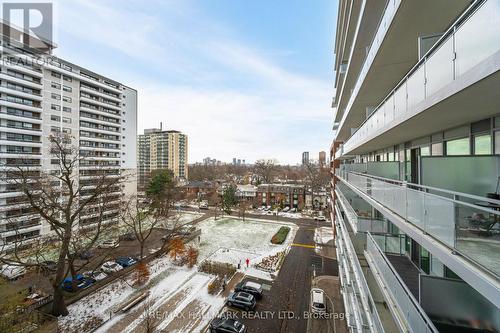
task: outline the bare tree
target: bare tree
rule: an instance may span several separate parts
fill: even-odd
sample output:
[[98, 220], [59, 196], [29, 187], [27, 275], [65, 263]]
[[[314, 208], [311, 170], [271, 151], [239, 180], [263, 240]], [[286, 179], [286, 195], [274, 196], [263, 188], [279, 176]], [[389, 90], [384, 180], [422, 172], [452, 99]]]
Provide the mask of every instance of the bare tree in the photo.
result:
[[152, 234], [154, 229], [165, 223], [168, 217], [162, 215], [163, 212], [159, 213], [154, 210], [151, 203], [141, 206], [138, 203], [137, 197], [134, 196], [124, 203], [124, 207], [121, 211], [121, 220], [125, 228], [126, 232], [132, 233], [139, 244], [140, 250], [140, 260], [144, 259], [144, 250], [146, 243]]
[[240, 199], [238, 205], [239, 216], [241, 217], [244, 222], [247, 211], [249, 210], [250, 205], [247, 200], [243, 199]]
[[158, 318], [158, 314], [154, 308], [155, 300], [148, 296], [141, 308], [142, 313], [140, 319], [142, 320], [140, 332], [147, 333], [151, 333], [156, 332], [156, 329], [160, 322], [161, 318]]
[[212, 194], [209, 199], [209, 203], [214, 206], [214, 218], [216, 221], [217, 217], [217, 211], [221, 205], [222, 201], [222, 198], [220, 194], [215, 190]]
[[274, 178], [279, 167], [278, 166], [278, 161], [273, 159], [260, 159], [255, 162], [254, 167], [254, 171], [257, 176], [258, 176], [260, 181], [264, 183], [269, 183], [273, 182]]
[[330, 179], [328, 172], [328, 169], [323, 167], [318, 164], [309, 162], [304, 164], [305, 180], [306, 187], [310, 190], [311, 194], [311, 201], [314, 209], [314, 195], [318, 192], [323, 189], [327, 186]]
[[[83, 220], [79, 217], [88, 208], [100, 203], [101, 198], [111, 200], [115, 197], [119, 200], [120, 196], [113, 195], [120, 190], [121, 176], [109, 178], [104, 170], [96, 169], [91, 180], [79, 180], [78, 168], [86, 162], [85, 156], [80, 156], [78, 148], [70, 145], [71, 139], [67, 137], [57, 136], [50, 136], [49, 140], [51, 147], [51, 159], [58, 162], [56, 169], [51, 172], [38, 172], [29, 167], [23, 166], [5, 172], [5, 181], [15, 186], [22, 194], [22, 203], [28, 204], [34, 213], [38, 214], [51, 227], [51, 239], [57, 253], [55, 277], [52, 281], [53, 293], [52, 314], [56, 316], [68, 314], [61, 285], [68, 272], [66, 260], [71, 254], [70, 246], [79, 228], [86, 224], [92, 224], [97, 231], [94, 236], [98, 237], [102, 221], [99, 217]], [[8, 264], [21, 265], [27, 267], [41, 267], [41, 263], [31, 257], [26, 257], [22, 251], [22, 245], [25, 241], [21, 238], [14, 242], [13, 251], [0, 250], [0, 261]]]

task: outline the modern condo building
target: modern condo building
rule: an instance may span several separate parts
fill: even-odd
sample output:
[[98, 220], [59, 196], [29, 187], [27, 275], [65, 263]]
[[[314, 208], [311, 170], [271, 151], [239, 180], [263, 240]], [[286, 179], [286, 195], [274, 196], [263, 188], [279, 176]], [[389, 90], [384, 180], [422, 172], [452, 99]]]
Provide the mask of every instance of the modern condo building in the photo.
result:
[[332, 184], [332, 216], [342, 289], [351, 332], [500, 332], [500, 16], [500, 0], [351, 1], [340, 0], [335, 41], [335, 57], [334, 136], [331, 148]]
[[139, 189], [143, 190], [148, 183], [150, 174], [153, 170], [167, 169], [171, 170], [176, 178], [186, 180], [188, 179], [188, 139], [187, 135], [175, 130], [165, 130], [159, 129], [145, 129], [143, 134], [139, 135], [137, 140], [138, 148], [138, 179]]
[[[125, 174], [129, 175], [125, 184], [117, 186], [115, 195], [108, 197], [103, 217], [106, 222], [118, 222], [118, 205], [123, 192], [136, 191], [137, 186], [134, 177], [136, 168], [137, 102], [137, 92], [130, 87], [52, 55], [53, 45], [49, 45], [49, 51], [42, 53], [15, 39], [2, 38], [0, 49], [1, 54], [0, 75], [0, 246], [4, 248], [20, 240], [27, 240], [51, 233], [50, 227], [22, 198], [22, 194], [8, 180], [8, 172], [19, 167], [31, 169], [34, 173], [56, 171], [59, 167], [59, 161], [51, 156], [51, 145], [48, 138], [53, 134], [64, 133], [71, 137], [71, 145], [77, 148], [82, 158], [77, 168], [78, 175], [76, 181], [88, 192], [92, 192], [92, 178], [103, 172], [110, 178]], [[79, 225], [92, 225], [97, 221], [90, 210], [80, 214]]]

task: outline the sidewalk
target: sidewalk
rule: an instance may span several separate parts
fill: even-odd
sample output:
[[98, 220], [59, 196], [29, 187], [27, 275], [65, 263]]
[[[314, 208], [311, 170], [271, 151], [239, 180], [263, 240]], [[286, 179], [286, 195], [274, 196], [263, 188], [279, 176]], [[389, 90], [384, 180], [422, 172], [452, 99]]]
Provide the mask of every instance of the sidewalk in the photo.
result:
[[225, 290], [220, 294], [225, 298], [229, 296], [229, 295], [236, 285], [238, 283], [243, 279], [245, 275], [243, 272], [237, 271], [235, 274], [227, 284]]
[[329, 258], [335, 260], [337, 260], [335, 244], [334, 245], [334, 240], [330, 240], [325, 244], [316, 244], [316, 246], [318, 254], [324, 257]]

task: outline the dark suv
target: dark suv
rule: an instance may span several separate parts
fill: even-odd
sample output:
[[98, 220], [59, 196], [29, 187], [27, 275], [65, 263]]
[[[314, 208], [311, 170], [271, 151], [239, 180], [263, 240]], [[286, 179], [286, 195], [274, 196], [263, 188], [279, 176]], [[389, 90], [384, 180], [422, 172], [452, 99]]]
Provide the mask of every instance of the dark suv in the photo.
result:
[[247, 311], [249, 310], [253, 310], [255, 308], [256, 302], [255, 297], [252, 295], [248, 293], [244, 292], [232, 292], [228, 297], [226, 304], [231, 307], [232, 306], [241, 308]]
[[261, 299], [263, 294], [263, 292], [262, 285], [258, 283], [250, 281], [245, 281], [247, 282], [242, 282], [238, 283], [235, 287], [235, 292], [243, 292], [251, 294], [257, 299]]
[[226, 318], [216, 318], [210, 323], [209, 330], [210, 333], [246, 333], [247, 331], [245, 325], [238, 321], [234, 319]]

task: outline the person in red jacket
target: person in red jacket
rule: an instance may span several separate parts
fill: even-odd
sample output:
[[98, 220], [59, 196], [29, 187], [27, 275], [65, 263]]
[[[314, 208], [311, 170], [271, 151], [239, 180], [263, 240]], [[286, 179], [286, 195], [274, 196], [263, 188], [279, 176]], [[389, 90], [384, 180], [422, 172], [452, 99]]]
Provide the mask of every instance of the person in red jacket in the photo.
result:
[[247, 269], [249, 266], [249, 260], [247, 257], [246, 262]]

